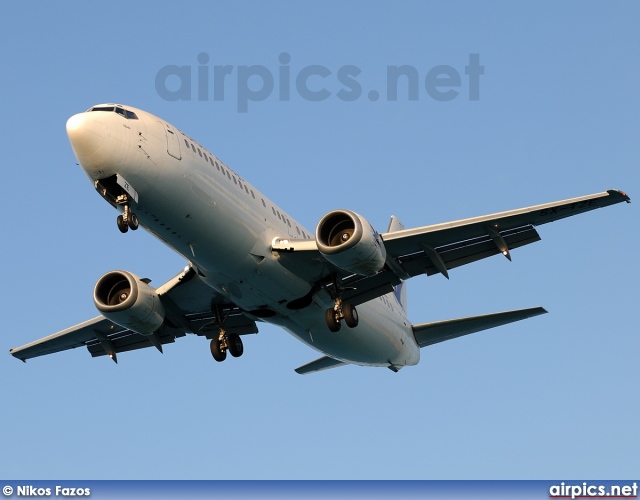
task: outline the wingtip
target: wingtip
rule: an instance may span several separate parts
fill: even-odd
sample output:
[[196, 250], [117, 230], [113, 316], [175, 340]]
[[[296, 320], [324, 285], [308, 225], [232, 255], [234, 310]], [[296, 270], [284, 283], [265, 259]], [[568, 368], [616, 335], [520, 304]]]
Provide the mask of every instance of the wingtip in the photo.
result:
[[15, 348], [10, 348], [10, 356], [11, 354], [14, 358], [18, 359], [24, 363], [26, 363], [26, 358], [22, 358], [16, 355], [16, 354], [14, 351], [18, 350]]
[[528, 309], [531, 313], [532, 314], [531, 318], [532, 317], [539, 315], [547, 314], [548, 312], [545, 308], [541, 306], [536, 306], [538, 307], [532, 307]]
[[626, 203], [631, 203], [630, 197], [624, 191], [615, 189], [611, 189], [611, 190], [606, 191], [611, 194], [615, 194], [614, 193], [621, 196]]

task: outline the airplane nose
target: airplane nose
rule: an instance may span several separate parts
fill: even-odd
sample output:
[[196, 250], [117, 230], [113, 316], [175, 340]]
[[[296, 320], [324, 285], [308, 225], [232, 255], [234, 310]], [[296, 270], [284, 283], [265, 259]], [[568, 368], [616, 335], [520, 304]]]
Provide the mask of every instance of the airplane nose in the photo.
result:
[[105, 139], [105, 124], [99, 121], [89, 112], [75, 114], [67, 120], [66, 127], [67, 133], [73, 149], [81, 164], [85, 160], [96, 154], [101, 148]]

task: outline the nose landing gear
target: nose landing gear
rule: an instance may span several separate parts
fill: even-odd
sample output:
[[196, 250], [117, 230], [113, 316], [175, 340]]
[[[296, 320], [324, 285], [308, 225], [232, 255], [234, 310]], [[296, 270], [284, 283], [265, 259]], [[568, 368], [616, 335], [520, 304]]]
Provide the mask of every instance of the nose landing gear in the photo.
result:
[[123, 213], [117, 217], [117, 224], [118, 228], [122, 233], [126, 233], [130, 227], [131, 230], [137, 230], [139, 226], [139, 221], [136, 215], [131, 211], [129, 203], [129, 199], [126, 194], [117, 197], [115, 202], [123, 207]]

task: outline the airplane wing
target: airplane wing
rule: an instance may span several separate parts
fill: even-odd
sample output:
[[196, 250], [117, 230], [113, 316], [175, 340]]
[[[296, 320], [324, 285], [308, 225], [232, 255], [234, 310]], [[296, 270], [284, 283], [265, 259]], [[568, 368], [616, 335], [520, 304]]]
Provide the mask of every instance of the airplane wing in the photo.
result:
[[157, 292], [165, 309], [166, 316], [163, 326], [151, 336], [143, 336], [120, 326], [101, 316], [95, 318], [18, 348], [11, 349], [10, 354], [23, 361], [36, 357], [78, 347], [85, 346], [93, 357], [108, 355], [117, 363], [117, 353], [148, 347], [155, 347], [162, 352], [162, 345], [175, 342], [175, 338], [184, 337], [186, 333], [193, 333], [211, 339], [219, 335], [219, 326], [215, 316], [211, 311], [212, 306], [217, 306], [224, 317], [226, 332], [241, 334], [257, 333], [258, 329], [254, 321], [244, 315], [240, 309], [222, 299], [216, 292], [201, 281], [194, 269], [188, 268], [158, 288]]
[[441, 273], [447, 276], [446, 270], [501, 253], [510, 259], [510, 250], [540, 240], [540, 238], [534, 227], [599, 208], [623, 202], [630, 202], [629, 196], [620, 191], [610, 190], [601, 193], [499, 213], [441, 224], [383, 234], [382, 236], [388, 254], [409, 277], [424, 273], [428, 275]]
[[[622, 202], [630, 202], [629, 197], [621, 191], [611, 190], [600, 193], [467, 219], [381, 234], [387, 254], [385, 269], [370, 278], [350, 274], [333, 266], [322, 257], [313, 241], [309, 240], [274, 240], [273, 250], [279, 252], [281, 265], [314, 283], [324, 283], [334, 272], [340, 279], [339, 285], [345, 290], [342, 297], [356, 305], [392, 291], [393, 287], [402, 281], [420, 274], [432, 275], [440, 273], [449, 278], [448, 270], [494, 255], [501, 254], [511, 260], [511, 250], [540, 240], [536, 226]], [[294, 308], [309, 301], [301, 300], [292, 302]]]

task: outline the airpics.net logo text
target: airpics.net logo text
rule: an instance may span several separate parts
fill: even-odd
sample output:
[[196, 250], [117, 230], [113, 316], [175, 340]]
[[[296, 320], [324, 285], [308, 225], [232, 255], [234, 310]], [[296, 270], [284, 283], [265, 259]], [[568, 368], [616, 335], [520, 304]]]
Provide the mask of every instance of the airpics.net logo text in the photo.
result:
[[168, 101], [224, 101], [227, 97], [236, 99], [238, 113], [247, 113], [250, 104], [274, 98], [282, 102], [298, 98], [309, 102], [322, 102], [332, 98], [345, 102], [352, 102], [364, 98], [373, 103], [381, 99], [388, 101], [418, 101], [425, 98], [443, 102], [456, 99], [465, 93], [469, 101], [477, 101], [480, 97], [480, 78], [485, 72], [484, 66], [480, 65], [480, 56], [476, 53], [469, 53], [468, 60], [456, 66], [440, 64], [427, 68], [421, 68], [411, 65], [387, 65], [382, 92], [376, 89], [365, 90], [362, 83], [363, 71], [359, 66], [350, 64], [331, 69], [324, 65], [314, 64], [302, 66], [295, 65], [290, 54], [285, 51], [278, 56], [278, 68], [274, 71], [263, 65], [239, 65], [213, 64], [208, 53], [202, 51], [197, 57], [197, 65], [166, 65], [159, 69], [155, 77], [155, 90], [161, 98]]

